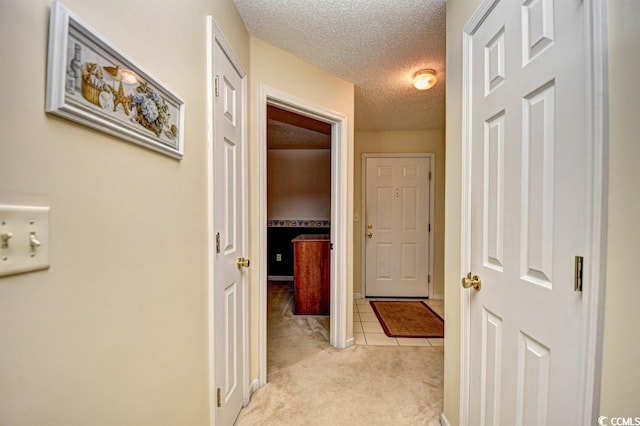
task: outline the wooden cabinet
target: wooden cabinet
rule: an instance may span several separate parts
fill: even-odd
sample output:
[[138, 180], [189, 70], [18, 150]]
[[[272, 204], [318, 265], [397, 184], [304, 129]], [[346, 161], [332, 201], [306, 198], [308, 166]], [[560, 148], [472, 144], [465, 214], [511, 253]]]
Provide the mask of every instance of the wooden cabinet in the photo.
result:
[[329, 235], [321, 235], [303, 234], [293, 239], [294, 251], [294, 314], [299, 315], [329, 315], [330, 297], [330, 270]]

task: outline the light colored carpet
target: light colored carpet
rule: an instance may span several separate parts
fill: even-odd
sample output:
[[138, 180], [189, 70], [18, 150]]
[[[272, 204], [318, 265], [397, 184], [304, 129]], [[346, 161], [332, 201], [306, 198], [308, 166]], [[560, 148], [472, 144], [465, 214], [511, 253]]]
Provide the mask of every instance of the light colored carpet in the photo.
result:
[[[287, 343], [285, 331], [280, 335], [278, 346], [268, 337], [268, 353], [290, 352], [287, 356], [277, 357], [278, 367], [269, 367], [268, 383], [254, 394], [248, 406], [242, 410], [236, 422], [238, 426], [255, 425], [439, 425], [439, 417], [442, 410], [443, 364], [443, 347], [365, 346], [357, 346], [342, 350], [331, 348], [326, 341], [320, 342], [321, 331], [306, 336], [302, 331], [316, 328], [315, 322], [294, 318], [281, 324], [287, 324], [294, 337]], [[302, 350], [290, 351], [287, 345], [296, 345]], [[305, 339], [307, 343], [296, 342]]]
[[329, 316], [293, 315], [293, 295], [291, 282], [268, 282], [268, 313], [267, 336], [267, 375], [291, 365], [320, 351], [329, 347]]

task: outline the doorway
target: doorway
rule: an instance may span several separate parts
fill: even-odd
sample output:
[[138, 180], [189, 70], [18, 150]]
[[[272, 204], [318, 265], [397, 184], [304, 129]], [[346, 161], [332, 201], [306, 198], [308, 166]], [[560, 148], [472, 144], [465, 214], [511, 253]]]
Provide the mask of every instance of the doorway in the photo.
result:
[[330, 326], [329, 343], [336, 348], [344, 348], [354, 343], [352, 338], [348, 343], [346, 338], [347, 316], [347, 276], [347, 139], [347, 117], [344, 115], [268, 87], [261, 85], [259, 89], [258, 106], [258, 172], [261, 183], [259, 197], [259, 217], [261, 221], [259, 228], [258, 282], [260, 286], [259, 303], [259, 381], [261, 387], [267, 382], [267, 274], [268, 257], [266, 224], [267, 220], [267, 112], [269, 106], [315, 119], [331, 126], [331, 162], [330, 265]]
[[293, 281], [294, 268], [292, 239], [302, 234], [330, 234], [331, 204], [331, 125], [323, 122], [269, 105], [267, 109], [267, 278], [272, 281]]
[[329, 247], [331, 204], [331, 125], [269, 104], [267, 110], [267, 287], [267, 376], [329, 347]]

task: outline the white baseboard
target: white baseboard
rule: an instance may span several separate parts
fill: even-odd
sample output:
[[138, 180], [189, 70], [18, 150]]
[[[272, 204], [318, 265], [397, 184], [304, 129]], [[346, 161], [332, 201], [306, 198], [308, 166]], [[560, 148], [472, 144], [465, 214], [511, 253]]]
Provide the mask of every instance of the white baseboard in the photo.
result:
[[267, 278], [268, 280], [273, 281], [294, 281], [294, 277], [292, 276], [286, 276], [272, 275], [268, 275]]
[[450, 424], [446, 417], [444, 413], [441, 414], [440, 422], [441, 426], [450, 426]]
[[256, 379], [249, 384], [249, 390], [248, 388], [249, 393], [248, 398], [245, 400], [243, 397], [243, 407], [249, 406], [248, 405], [253, 395], [258, 389], [259, 387], [259, 381], [260, 380]]
[[257, 378], [253, 380], [250, 385], [250, 399], [256, 391], [260, 388], [260, 384], [259, 379], [257, 379]]
[[355, 299], [359, 299], [363, 298], [362, 294], [360, 293], [353, 293], [353, 298]]
[[347, 340], [345, 345], [345, 349], [355, 345], [355, 340], [353, 337]]

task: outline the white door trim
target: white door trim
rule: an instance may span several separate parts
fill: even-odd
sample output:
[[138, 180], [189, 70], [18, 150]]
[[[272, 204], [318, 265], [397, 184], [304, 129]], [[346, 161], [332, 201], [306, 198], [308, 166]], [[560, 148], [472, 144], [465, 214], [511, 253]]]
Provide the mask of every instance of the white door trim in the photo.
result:
[[263, 85], [259, 85], [258, 106], [258, 173], [260, 182], [259, 193], [259, 256], [258, 260], [259, 304], [259, 386], [265, 385], [267, 380], [267, 240], [266, 232], [267, 208], [267, 104], [328, 123], [332, 125], [331, 145], [331, 240], [333, 247], [331, 254], [331, 273], [330, 306], [331, 321], [330, 334], [330, 345], [340, 349], [347, 347], [346, 331], [347, 327], [347, 180], [347, 143], [348, 139], [347, 126], [347, 116]]
[[362, 153], [362, 192], [361, 217], [361, 257], [362, 295], [366, 295], [366, 254], [365, 250], [366, 238], [366, 226], [365, 222], [366, 214], [366, 160], [369, 158], [428, 158], [432, 177], [429, 182], [429, 195], [430, 193], [429, 206], [430, 223], [432, 226], [432, 232], [429, 232], [428, 245], [429, 243], [429, 264], [428, 268], [431, 279], [428, 284], [428, 295], [429, 299], [434, 299], [434, 275], [433, 271], [434, 263], [434, 240], [435, 228], [434, 224], [435, 206], [435, 178], [436, 174], [435, 169], [435, 153]]
[[[215, 79], [214, 48], [216, 41], [221, 47], [242, 79], [242, 88], [243, 94], [240, 100], [242, 104], [240, 108], [243, 122], [242, 129], [242, 143], [244, 148], [241, 159], [241, 190], [244, 194], [248, 194], [248, 187], [247, 166], [248, 162], [247, 125], [247, 74], [221, 29], [212, 16], [207, 16], [207, 84], [206, 88], [207, 104], [207, 162], [208, 202], [208, 259], [213, 259], [215, 255], [214, 216], [214, 169], [213, 148], [214, 134], [217, 130], [214, 126], [214, 89]], [[215, 426], [216, 405], [214, 400], [216, 391], [214, 333], [214, 276], [213, 261], [209, 260], [209, 267], [209, 367], [209, 392], [210, 424]], [[247, 405], [250, 397], [249, 388], [249, 350], [248, 315], [248, 289], [247, 274], [242, 274], [243, 297], [242, 302], [242, 335], [244, 352], [242, 355], [243, 387], [243, 406]], [[241, 202], [243, 238], [242, 242], [244, 249], [248, 254], [248, 213], [247, 196], [244, 195]]]
[[[594, 424], [599, 409], [603, 331], [606, 254], [607, 199], [608, 189], [608, 130], [607, 17], [607, 0], [584, 0], [586, 44], [586, 85], [587, 121], [590, 125], [586, 132], [589, 158], [588, 175], [590, 215], [588, 221], [588, 250], [590, 261], [583, 280], [585, 304], [584, 354], [585, 358], [583, 368], [581, 424]], [[470, 197], [471, 181], [471, 93], [472, 77], [470, 72], [472, 36], [499, 0], [485, 0], [463, 30], [463, 75], [462, 79], [463, 99], [461, 234], [461, 262], [460, 277], [470, 271], [471, 259], [471, 201]], [[470, 381], [470, 292], [461, 290], [461, 323], [460, 336], [461, 342], [460, 365], [460, 425], [469, 425]]]

